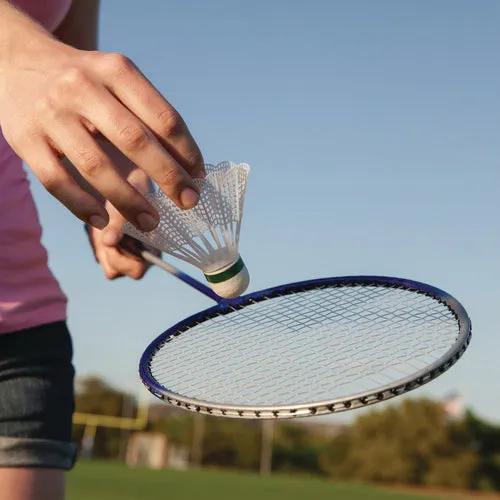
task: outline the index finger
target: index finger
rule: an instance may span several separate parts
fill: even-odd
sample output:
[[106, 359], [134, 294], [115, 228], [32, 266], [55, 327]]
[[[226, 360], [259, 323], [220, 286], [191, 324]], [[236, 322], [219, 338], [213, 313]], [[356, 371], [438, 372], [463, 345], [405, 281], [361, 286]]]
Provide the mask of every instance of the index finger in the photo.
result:
[[204, 176], [204, 161], [200, 150], [185, 122], [178, 112], [173, 107], [129, 59], [119, 54], [104, 54], [103, 61], [107, 88], [157, 137], [160, 142], [188, 173], [194, 178]]

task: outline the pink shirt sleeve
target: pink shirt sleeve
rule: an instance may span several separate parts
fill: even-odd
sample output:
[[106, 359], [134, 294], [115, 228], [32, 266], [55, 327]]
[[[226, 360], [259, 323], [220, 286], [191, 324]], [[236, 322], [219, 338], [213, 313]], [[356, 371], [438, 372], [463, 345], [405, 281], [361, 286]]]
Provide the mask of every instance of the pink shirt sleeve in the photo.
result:
[[72, 0], [14, 0], [10, 2], [13, 4], [44, 26], [48, 31], [53, 32], [58, 26], [64, 18], [68, 11]]

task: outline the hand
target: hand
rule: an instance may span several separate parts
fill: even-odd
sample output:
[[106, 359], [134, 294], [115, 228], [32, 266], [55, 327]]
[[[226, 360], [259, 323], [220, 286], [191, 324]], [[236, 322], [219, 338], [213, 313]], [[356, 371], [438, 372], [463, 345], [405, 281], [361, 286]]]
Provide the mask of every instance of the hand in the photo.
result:
[[[106, 278], [112, 280], [122, 277], [127, 276], [135, 280], [139, 280], [144, 276], [151, 265], [137, 255], [139, 249], [143, 248], [160, 257], [162, 253], [155, 249], [148, 247], [126, 235], [124, 236], [121, 228], [126, 219], [110, 205], [108, 209], [110, 217], [110, 221], [107, 227], [103, 230], [99, 230], [91, 226], [87, 226], [88, 237], [94, 253], [96, 260], [101, 266]], [[136, 247], [135, 252], [128, 251], [126, 250], [132, 246]], [[124, 245], [125, 239], [128, 239], [127, 245]]]
[[[122, 55], [77, 50], [59, 42], [37, 28], [6, 47], [11, 52], [0, 60], [0, 125], [6, 140], [31, 169], [46, 189], [80, 219], [100, 229], [119, 214], [143, 231], [151, 231], [158, 224], [158, 215], [142, 194], [121, 175], [116, 166], [100, 145], [97, 137], [102, 135], [158, 184], [159, 188], [181, 208], [191, 208], [197, 203], [198, 193], [192, 178], [204, 175], [202, 156], [183, 119], [130, 61]], [[119, 266], [121, 273], [138, 275], [138, 262], [133, 272], [118, 264], [117, 247], [106, 247], [99, 237], [95, 237], [104, 265], [112, 258], [107, 271], [111, 276]], [[72, 172], [65, 168], [61, 160], [65, 157], [75, 166]], [[93, 187], [99, 195], [80, 187], [86, 183]]]
[[[145, 249], [159, 257], [162, 253], [151, 247], [146, 247], [129, 236], [123, 234], [122, 227], [126, 220], [109, 202], [105, 202], [105, 207], [109, 215], [109, 222], [106, 228], [100, 230], [91, 226], [86, 227], [90, 243], [93, 249], [96, 260], [101, 266], [106, 278], [112, 280], [123, 276], [127, 276], [137, 280], [143, 277], [150, 266], [150, 264], [140, 257], [140, 250]], [[115, 147], [107, 141], [99, 140], [99, 144], [117, 167], [120, 173], [141, 195], [145, 195], [153, 189], [151, 181], [143, 171], [139, 169]], [[65, 161], [65, 168], [70, 172], [76, 170], [74, 166]], [[87, 191], [92, 192], [92, 187], [83, 185]]]

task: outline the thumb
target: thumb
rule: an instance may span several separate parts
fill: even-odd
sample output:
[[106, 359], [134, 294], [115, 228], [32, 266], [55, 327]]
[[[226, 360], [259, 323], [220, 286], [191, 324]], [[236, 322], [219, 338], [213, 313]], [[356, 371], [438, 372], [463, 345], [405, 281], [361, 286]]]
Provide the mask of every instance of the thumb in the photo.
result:
[[117, 247], [123, 237], [122, 225], [126, 222], [124, 217], [112, 206], [108, 206], [107, 210], [109, 214], [109, 223], [102, 231], [101, 241], [104, 246], [113, 247]]

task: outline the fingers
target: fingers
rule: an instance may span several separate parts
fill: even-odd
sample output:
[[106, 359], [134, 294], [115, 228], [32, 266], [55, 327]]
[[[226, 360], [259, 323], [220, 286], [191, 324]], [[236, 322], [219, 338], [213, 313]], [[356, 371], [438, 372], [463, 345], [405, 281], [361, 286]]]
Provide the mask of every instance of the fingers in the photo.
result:
[[80, 187], [75, 180], [65, 169], [57, 155], [44, 140], [32, 137], [32, 145], [25, 157], [26, 162], [45, 189], [55, 197], [82, 221], [88, 223], [97, 228], [101, 229], [105, 227], [109, 220], [109, 216], [102, 202]]
[[99, 246], [96, 252], [96, 256], [103, 270], [105, 277], [110, 280], [113, 280], [123, 276], [127, 276], [135, 280], [141, 279], [145, 274], [149, 267], [149, 266], [146, 262], [132, 256], [122, 254], [117, 247], [113, 247]]
[[129, 59], [119, 54], [103, 54], [102, 58], [103, 70], [105, 74], [108, 88], [126, 107], [154, 133], [159, 140], [192, 178], [202, 177], [204, 173], [204, 164], [202, 155], [186, 124], [180, 115], [170, 104], [154, 87], [151, 83]]
[[[154, 208], [147, 202], [143, 195], [128, 182], [118, 171], [116, 167], [95, 140], [82, 125], [72, 118], [68, 118], [63, 121], [48, 121], [47, 128], [51, 138], [75, 167], [85, 180], [91, 185], [107, 200], [128, 220], [144, 231], [150, 231], [155, 228], [158, 222], [158, 215]], [[70, 197], [66, 192], [65, 196]]]
[[97, 259], [100, 263], [106, 278], [112, 280], [122, 276], [127, 276], [133, 279], [137, 280], [143, 277], [150, 265], [138, 256], [123, 249], [121, 243], [124, 237], [122, 227], [125, 220], [116, 209], [108, 201], [107, 206], [110, 219], [107, 227], [101, 231], [94, 230], [94, 245]]
[[124, 236], [122, 228], [125, 220], [120, 214], [115, 207], [111, 206], [108, 201], [106, 205], [108, 212], [110, 218], [109, 223], [105, 229], [99, 232], [100, 238], [100, 242], [106, 247], [118, 247]]
[[184, 209], [192, 208], [198, 201], [198, 190], [190, 175], [160, 143], [152, 132], [147, 128], [129, 111], [123, 106], [106, 89], [92, 89], [86, 94], [89, 101], [101, 103], [99, 107], [84, 106], [81, 111], [84, 118], [92, 122], [100, 132], [126, 156], [151, 177], [172, 201]]
[[103, 230], [98, 230], [94, 228], [90, 229], [89, 235], [89, 239], [93, 249], [96, 260], [100, 264], [104, 274], [107, 279], [112, 280], [125, 276], [137, 280], [142, 278], [150, 266], [147, 262], [134, 255], [127, 252], [123, 252], [119, 246], [122, 235], [121, 229], [114, 223], [118, 220], [113, 213], [109, 225]]

